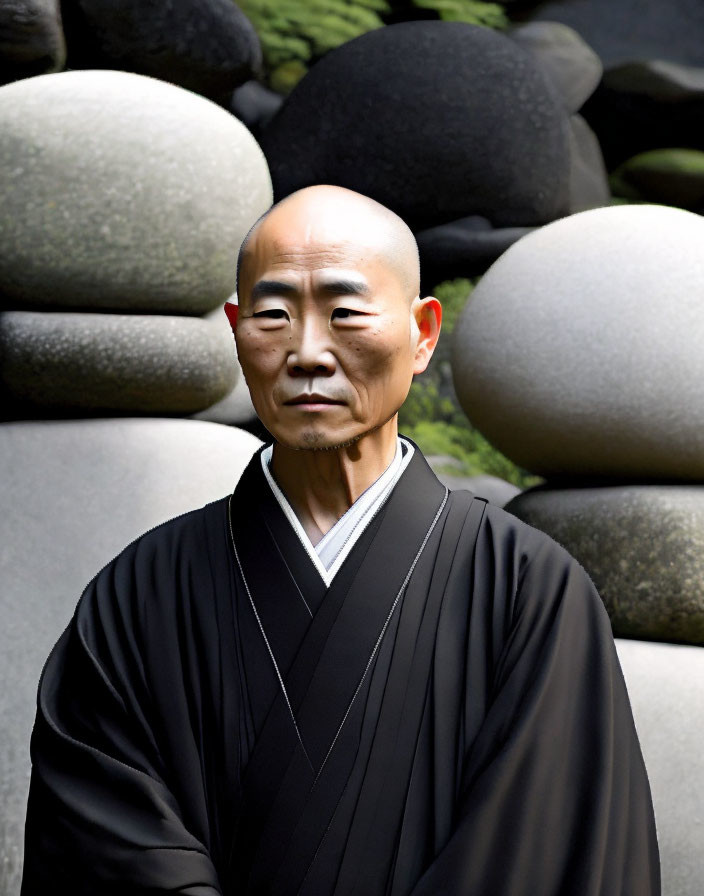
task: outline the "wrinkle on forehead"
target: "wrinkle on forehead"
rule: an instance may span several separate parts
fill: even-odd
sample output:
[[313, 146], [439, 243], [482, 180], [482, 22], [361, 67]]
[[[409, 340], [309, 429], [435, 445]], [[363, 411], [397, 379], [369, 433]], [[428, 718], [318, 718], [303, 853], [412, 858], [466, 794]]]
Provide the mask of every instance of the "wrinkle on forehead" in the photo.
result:
[[343, 188], [319, 186], [304, 189], [286, 198], [276, 205], [253, 227], [243, 246], [242, 259], [248, 269], [253, 265], [261, 276], [263, 265], [268, 269], [289, 266], [292, 270], [317, 268], [342, 264], [349, 268], [373, 260], [380, 260], [394, 272], [410, 300], [419, 293], [418, 251], [412, 232], [397, 215], [373, 200]]

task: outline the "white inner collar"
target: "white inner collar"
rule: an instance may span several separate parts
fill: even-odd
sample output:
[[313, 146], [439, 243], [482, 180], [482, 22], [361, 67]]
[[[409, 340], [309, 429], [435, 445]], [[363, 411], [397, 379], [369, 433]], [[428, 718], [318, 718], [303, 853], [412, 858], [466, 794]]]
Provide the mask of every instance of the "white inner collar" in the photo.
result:
[[279, 504], [324, 582], [328, 587], [350, 551], [368, 524], [383, 504], [408, 464], [414, 452], [414, 446], [409, 442], [399, 437], [395, 454], [391, 463], [378, 479], [367, 488], [347, 511], [323, 537], [317, 545], [313, 545], [290, 504], [271, 474], [270, 464], [273, 453], [273, 445], [268, 446], [261, 453], [262, 470]]

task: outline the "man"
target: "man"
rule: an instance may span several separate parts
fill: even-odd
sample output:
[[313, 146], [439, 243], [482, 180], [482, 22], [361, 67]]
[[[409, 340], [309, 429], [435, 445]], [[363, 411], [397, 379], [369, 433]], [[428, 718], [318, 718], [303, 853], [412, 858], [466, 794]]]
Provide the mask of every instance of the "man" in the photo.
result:
[[417, 252], [411, 232], [397, 217], [371, 200], [340, 188], [319, 186], [293, 193], [256, 224], [242, 248], [239, 276], [239, 313], [230, 310], [240, 360], [256, 409], [275, 441], [253, 457], [232, 496], [156, 528], [132, 544], [94, 579], [48, 662], [40, 685], [26, 841], [25, 896], [58, 889], [77, 894], [139, 893], [408, 896], [648, 896], [659, 892], [657, 846], [648, 784], [606, 613], [585, 571], [550, 538], [465, 492], [447, 493], [413, 444], [397, 436], [397, 413], [414, 375], [424, 370], [438, 338], [441, 312], [436, 298], [420, 298]]

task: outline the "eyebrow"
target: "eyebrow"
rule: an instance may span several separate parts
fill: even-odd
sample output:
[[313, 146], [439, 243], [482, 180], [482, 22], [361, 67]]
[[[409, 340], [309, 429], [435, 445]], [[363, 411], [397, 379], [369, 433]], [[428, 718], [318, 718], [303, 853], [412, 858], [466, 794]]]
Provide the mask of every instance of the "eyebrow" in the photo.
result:
[[298, 293], [298, 289], [292, 284], [280, 281], [270, 280], [260, 280], [252, 287], [251, 294], [251, 300], [253, 301], [266, 296], [274, 294], [295, 295]]
[[370, 296], [371, 292], [370, 288], [365, 282], [349, 279], [338, 279], [324, 282], [319, 285], [319, 291], [329, 295]]
[[[318, 291], [324, 294], [332, 296], [338, 295], [367, 297], [371, 295], [370, 287], [363, 281], [342, 278], [323, 282], [318, 287]], [[298, 295], [299, 291], [297, 286], [283, 281], [269, 280], [260, 280], [253, 287], [251, 291], [251, 301], [275, 294], [293, 296]]]

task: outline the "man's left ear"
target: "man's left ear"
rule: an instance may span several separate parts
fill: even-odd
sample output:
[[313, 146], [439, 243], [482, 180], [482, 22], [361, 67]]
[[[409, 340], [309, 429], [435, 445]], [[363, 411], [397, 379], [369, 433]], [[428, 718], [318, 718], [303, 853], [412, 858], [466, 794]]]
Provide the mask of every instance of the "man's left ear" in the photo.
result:
[[224, 306], [224, 309], [234, 334], [236, 329], [239, 307], [237, 304], [227, 301]]
[[415, 352], [413, 371], [414, 375], [421, 373], [426, 369], [438, 341], [441, 327], [442, 315], [442, 307], [439, 301], [432, 295], [423, 299], [417, 298], [413, 302], [411, 310], [419, 331]]

